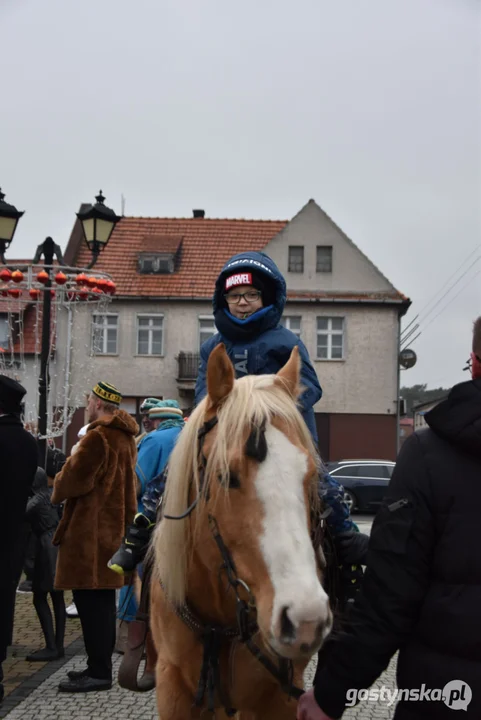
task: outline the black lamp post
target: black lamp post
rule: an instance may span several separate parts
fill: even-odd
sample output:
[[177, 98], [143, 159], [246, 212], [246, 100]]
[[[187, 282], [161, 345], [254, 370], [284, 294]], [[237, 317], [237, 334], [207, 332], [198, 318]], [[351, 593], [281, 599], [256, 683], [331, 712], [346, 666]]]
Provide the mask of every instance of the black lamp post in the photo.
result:
[[[44, 268], [48, 276], [43, 294], [42, 333], [41, 358], [39, 382], [38, 436], [40, 464], [45, 470], [47, 457], [48, 393], [50, 380], [48, 369], [48, 363], [50, 347], [51, 312], [51, 292], [52, 282], [51, 273], [55, 255], [60, 266], [65, 266], [60, 247], [56, 245], [51, 237], [47, 237], [43, 243], [38, 246], [33, 262], [37, 264], [43, 255], [44, 261]], [[93, 256], [88, 268], [92, 268], [95, 264], [101, 251], [105, 248], [116, 224], [120, 219], [114, 211], [104, 205], [105, 199], [100, 191], [95, 205], [88, 206], [83, 212], [76, 214], [81, 222], [85, 240]], [[0, 192], [0, 255], [2, 262], [6, 264], [4, 253], [11, 243], [19, 218], [25, 213], [17, 211], [15, 207], [4, 202], [4, 194]]]

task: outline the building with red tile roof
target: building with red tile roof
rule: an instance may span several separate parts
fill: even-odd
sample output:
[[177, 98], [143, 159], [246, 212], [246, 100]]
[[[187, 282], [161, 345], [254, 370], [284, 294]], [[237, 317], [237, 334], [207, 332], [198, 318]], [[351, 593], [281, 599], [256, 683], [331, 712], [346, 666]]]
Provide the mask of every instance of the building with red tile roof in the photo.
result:
[[[323, 458], [333, 460], [343, 457], [394, 457], [397, 449], [396, 428], [398, 364], [397, 348], [400, 319], [411, 303], [312, 199], [290, 220], [214, 219], [197, 210], [192, 218], [122, 217], [92, 272], [109, 272], [116, 284], [116, 294], [106, 314], [94, 316], [86, 306], [77, 316], [76, 336], [83, 353], [90, 342], [91, 351], [84, 361], [91, 364], [97, 377], [117, 385], [124, 396], [123, 406], [137, 417], [142, 399], [149, 396], [177, 398], [188, 413], [192, 405], [201, 343], [216, 331], [210, 301], [219, 271], [232, 255], [245, 251], [264, 251], [274, 260], [287, 280], [287, 300], [283, 322], [305, 342], [325, 393], [315, 409]], [[65, 261], [72, 266], [87, 266], [91, 257], [78, 222], [74, 226], [65, 253]]]

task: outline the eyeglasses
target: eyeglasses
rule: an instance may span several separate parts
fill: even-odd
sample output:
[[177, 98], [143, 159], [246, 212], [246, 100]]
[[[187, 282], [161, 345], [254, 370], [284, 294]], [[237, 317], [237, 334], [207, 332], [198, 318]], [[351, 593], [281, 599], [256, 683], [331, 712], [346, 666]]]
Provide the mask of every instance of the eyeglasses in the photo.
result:
[[256, 290], [252, 290], [244, 293], [236, 293], [228, 294], [224, 295], [226, 301], [229, 305], [234, 304], [238, 304], [241, 298], [244, 298], [246, 302], [250, 303], [255, 302], [261, 297], [261, 292]]

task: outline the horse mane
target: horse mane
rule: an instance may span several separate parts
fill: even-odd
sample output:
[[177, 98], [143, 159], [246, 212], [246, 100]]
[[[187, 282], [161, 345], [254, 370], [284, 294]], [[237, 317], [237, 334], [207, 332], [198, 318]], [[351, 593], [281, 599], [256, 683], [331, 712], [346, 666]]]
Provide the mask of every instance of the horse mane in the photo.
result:
[[[228, 457], [230, 449], [241, 447], [245, 439], [246, 428], [260, 428], [276, 417], [281, 419], [296, 432], [318, 467], [321, 463], [312, 439], [293, 398], [281, 385], [281, 378], [271, 375], [249, 375], [235, 381], [233, 388], [217, 411], [218, 423], [216, 429], [216, 436], [205, 467], [204, 484], [206, 490], [212, 482], [220, 482], [227, 489], [229, 480], [229, 466]], [[156, 571], [167, 596], [172, 603], [180, 606], [185, 600], [188, 557], [197, 523], [202, 515], [199, 505], [193, 512], [193, 533], [189, 531], [192, 520], [162, 520], [157, 526], [153, 541]], [[207, 397], [197, 406], [180, 434], [169, 460], [169, 466], [163, 505], [164, 514], [179, 516], [188, 508], [191, 487], [196, 495], [199, 490], [199, 469], [198, 465], [199, 447], [198, 431], [203, 427], [207, 404]], [[317, 497], [317, 476], [312, 488], [312, 497]]]

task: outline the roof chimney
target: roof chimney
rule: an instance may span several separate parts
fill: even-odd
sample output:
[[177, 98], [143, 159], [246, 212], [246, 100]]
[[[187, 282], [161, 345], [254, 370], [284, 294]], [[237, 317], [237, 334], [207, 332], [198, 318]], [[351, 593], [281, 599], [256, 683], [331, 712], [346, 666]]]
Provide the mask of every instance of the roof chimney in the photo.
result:
[[205, 210], [201, 209], [194, 209], [193, 212], [193, 218], [204, 218], [205, 216]]

